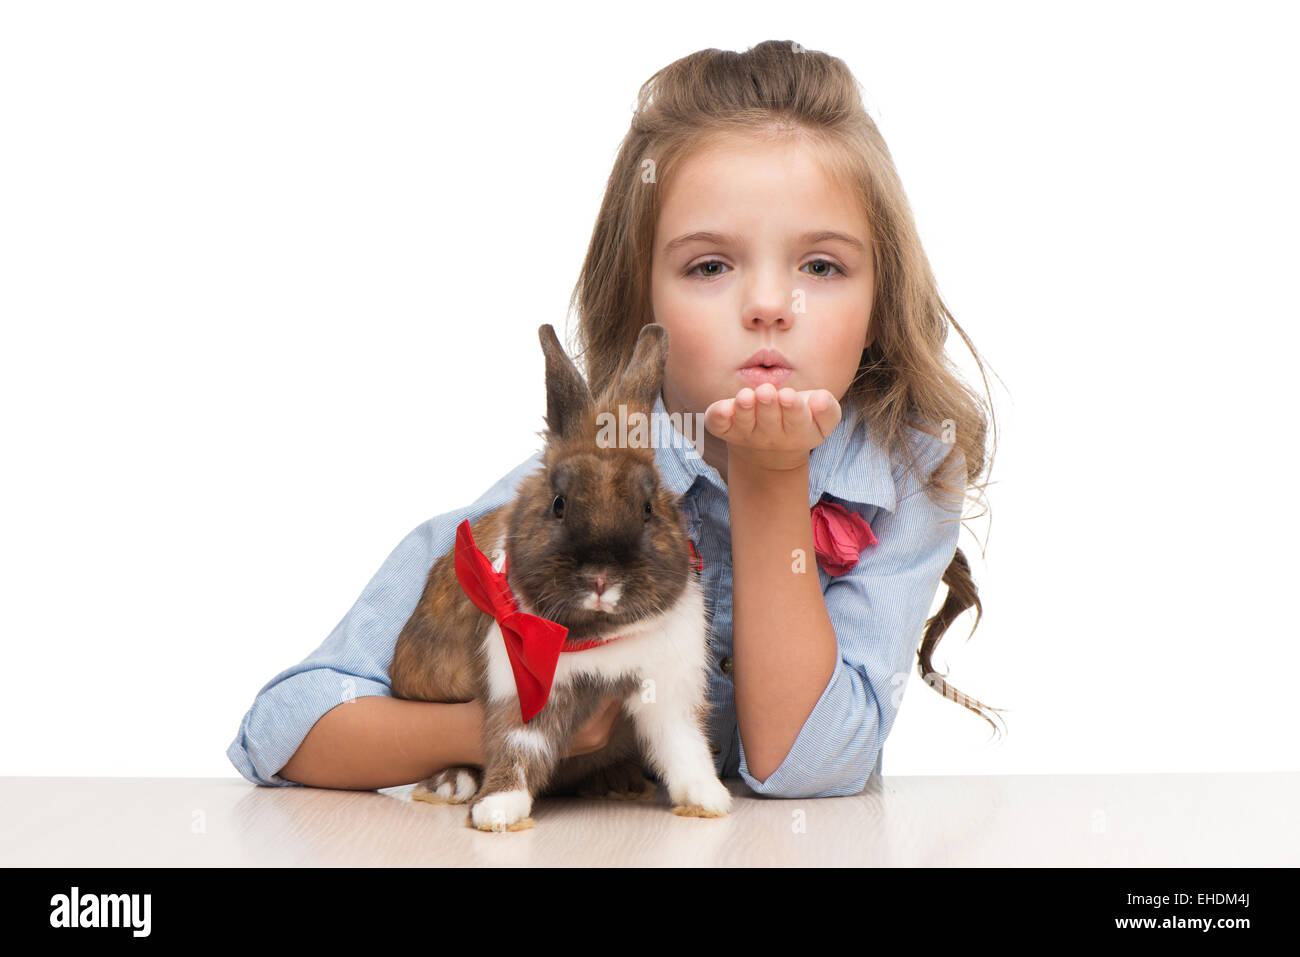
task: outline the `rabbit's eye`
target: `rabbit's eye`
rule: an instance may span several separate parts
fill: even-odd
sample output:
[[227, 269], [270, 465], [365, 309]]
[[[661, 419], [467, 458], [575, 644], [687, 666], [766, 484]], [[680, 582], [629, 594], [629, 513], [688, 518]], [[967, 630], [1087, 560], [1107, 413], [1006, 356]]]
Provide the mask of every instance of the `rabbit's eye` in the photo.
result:
[[565, 500], [563, 496], [556, 496], [552, 505], [552, 512], [555, 518], [563, 518]]
[[649, 501], [647, 501], [645, 507], [645, 514], [644, 512], [645, 521], [647, 522], [651, 519], [652, 515], [652, 503]]

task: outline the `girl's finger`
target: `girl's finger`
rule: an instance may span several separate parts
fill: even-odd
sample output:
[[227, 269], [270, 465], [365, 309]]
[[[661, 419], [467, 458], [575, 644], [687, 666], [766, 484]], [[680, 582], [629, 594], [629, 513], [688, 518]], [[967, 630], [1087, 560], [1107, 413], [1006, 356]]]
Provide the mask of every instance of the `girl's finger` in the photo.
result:
[[817, 427], [810, 410], [807, 393], [795, 393], [792, 397], [792, 407], [784, 411], [784, 417], [787, 431], [793, 434], [808, 435], [817, 432]]
[[755, 430], [767, 434], [773, 438], [779, 437], [783, 431], [781, 406], [777, 400], [777, 389], [770, 383], [762, 383], [755, 391], [757, 411]]
[[755, 428], [757, 416], [757, 402], [754, 390], [748, 387], [744, 387], [736, 395], [733, 419], [733, 428], [737, 436], [742, 437], [751, 435]]
[[832, 394], [826, 390], [817, 390], [810, 394], [807, 403], [812, 419], [823, 438], [828, 437], [838, 424], [842, 415], [840, 407]]
[[735, 399], [724, 399], [712, 404], [706, 409], [705, 418], [705, 428], [714, 435], [725, 439], [731, 434], [734, 427], [734, 421]]

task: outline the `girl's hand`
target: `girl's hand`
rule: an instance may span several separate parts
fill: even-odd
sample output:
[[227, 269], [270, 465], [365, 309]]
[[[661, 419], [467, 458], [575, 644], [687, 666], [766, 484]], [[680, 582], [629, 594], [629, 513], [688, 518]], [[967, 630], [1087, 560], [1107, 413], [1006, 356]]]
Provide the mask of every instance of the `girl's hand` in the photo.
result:
[[739, 459], [770, 469], [788, 469], [807, 463], [809, 453], [829, 436], [842, 417], [841, 406], [830, 391], [823, 389], [797, 391], [788, 387], [778, 390], [770, 383], [763, 383], [756, 389], [742, 388], [735, 397], [712, 403], [705, 412], [705, 426], [712, 433], [727, 442], [729, 457], [733, 460]]
[[605, 704], [590, 717], [573, 735], [566, 757], [572, 757], [603, 749], [608, 744], [615, 723], [618, 719], [622, 706], [622, 698], [607, 696]]

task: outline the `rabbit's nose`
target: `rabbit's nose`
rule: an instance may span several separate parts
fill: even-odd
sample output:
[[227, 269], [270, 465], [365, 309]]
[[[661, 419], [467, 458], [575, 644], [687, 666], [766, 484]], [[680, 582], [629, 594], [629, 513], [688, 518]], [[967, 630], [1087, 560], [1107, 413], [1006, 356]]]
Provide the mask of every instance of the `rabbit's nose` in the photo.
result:
[[599, 573], [593, 577], [593, 589], [598, 597], [603, 594], [606, 588], [607, 579], [605, 573]]

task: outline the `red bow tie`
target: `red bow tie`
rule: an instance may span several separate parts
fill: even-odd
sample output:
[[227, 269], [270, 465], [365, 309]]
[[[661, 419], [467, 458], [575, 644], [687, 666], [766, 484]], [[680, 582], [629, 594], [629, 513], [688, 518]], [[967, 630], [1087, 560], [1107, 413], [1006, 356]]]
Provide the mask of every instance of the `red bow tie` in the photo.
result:
[[[568, 628], [548, 619], [521, 611], [508, 583], [508, 559], [503, 561], [501, 572], [496, 571], [474, 541], [467, 518], [457, 526], [454, 560], [455, 574], [463, 590], [477, 608], [493, 617], [500, 627], [514, 675], [523, 721], [527, 722], [543, 708], [548, 699], [560, 653], [583, 650], [607, 643], [618, 637], [565, 644]], [[690, 548], [692, 567], [702, 571], [702, 561], [692, 541]]]

